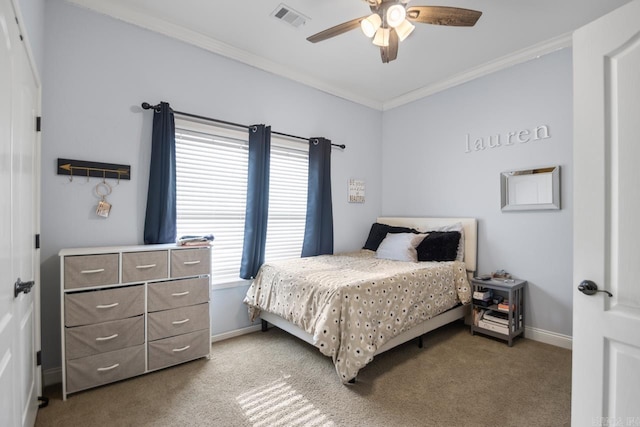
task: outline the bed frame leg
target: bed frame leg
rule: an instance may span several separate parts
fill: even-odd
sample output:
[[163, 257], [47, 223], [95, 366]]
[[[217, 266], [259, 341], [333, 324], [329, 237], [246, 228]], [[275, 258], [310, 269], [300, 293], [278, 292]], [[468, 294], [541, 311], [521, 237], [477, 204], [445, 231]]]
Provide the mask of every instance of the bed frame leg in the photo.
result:
[[261, 330], [262, 332], [266, 332], [268, 329], [268, 322], [262, 319], [261, 320]]
[[420, 336], [418, 338], [418, 346], [419, 348], [423, 348], [423, 338], [424, 337]]

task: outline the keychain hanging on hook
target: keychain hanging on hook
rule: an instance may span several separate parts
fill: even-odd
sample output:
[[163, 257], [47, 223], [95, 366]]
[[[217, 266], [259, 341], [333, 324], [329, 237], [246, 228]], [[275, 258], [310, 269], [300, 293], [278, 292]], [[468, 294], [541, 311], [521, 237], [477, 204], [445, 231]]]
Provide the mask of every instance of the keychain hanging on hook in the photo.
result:
[[99, 216], [106, 218], [108, 217], [111, 209], [112, 205], [106, 201], [106, 196], [110, 195], [112, 191], [112, 187], [107, 183], [103, 175], [103, 180], [96, 185], [95, 190], [96, 195], [101, 198], [97, 206], [96, 213]]

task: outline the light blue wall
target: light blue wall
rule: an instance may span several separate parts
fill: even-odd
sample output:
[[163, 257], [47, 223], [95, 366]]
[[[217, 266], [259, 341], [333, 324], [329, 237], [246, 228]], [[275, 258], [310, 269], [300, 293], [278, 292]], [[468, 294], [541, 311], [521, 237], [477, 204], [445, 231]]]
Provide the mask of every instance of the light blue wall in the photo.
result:
[[42, 77], [43, 70], [44, 28], [45, 0], [17, 0], [17, 4], [26, 30], [26, 37], [29, 43], [30, 49], [38, 71], [39, 76]]
[[[364, 243], [368, 229], [381, 210], [381, 112], [370, 109], [200, 49], [58, 0], [47, 0], [46, 5], [44, 60], [42, 169], [42, 331], [43, 365], [45, 370], [60, 366], [59, 297], [59, 261], [57, 255], [60, 248], [136, 244], [142, 244], [148, 173], [152, 113], [139, 108], [142, 102], [168, 101], [177, 110], [244, 124], [267, 123], [276, 131], [303, 136], [323, 136], [348, 147], [345, 151], [333, 150], [332, 169], [335, 228], [335, 249], [339, 251], [356, 249]], [[73, 179], [56, 175], [56, 158], [66, 158], [132, 165], [132, 179], [115, 185], [108, 199], [113, 207], [107, 220], [95, 216], [96, 197], [93, 192], [95, 180]], [[250, 325], [241, 301], [245, 288], [218, 290], [212, 294], [212, 333], [216, 334]], [[366, 180], [366, 204], [347, 204], [347, 184], [349, 177]]]
[[[529, 281], [526, 297], [527, 326], [558, 334], [571, 335], [572, 321], [572, 58], [570, 49], [565, 49], [470, 82], [384, 113], [383, 120], [383, 194], [382, 214], [387, 215], [432, 216], [471, 216], [479, 219], [478, 268], [481, 274], [504, 268], [515, 276]], [[558, 211], [500, 212], [500, 172], [527, 168], [560, 164], [562, 209]], [[548, 125], [551, 138], [476, 151], [467, 152], [466, 135], [470, 134], [472, 139], [485, 138], [501, 134], [503, 144], [508, 133], [533, 128], [540, 125]]]

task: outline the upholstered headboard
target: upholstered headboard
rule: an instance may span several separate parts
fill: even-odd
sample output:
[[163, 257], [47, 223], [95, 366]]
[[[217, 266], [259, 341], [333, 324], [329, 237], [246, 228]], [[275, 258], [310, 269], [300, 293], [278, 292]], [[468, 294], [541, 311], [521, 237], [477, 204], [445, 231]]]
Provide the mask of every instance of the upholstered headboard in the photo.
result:
[[474, 218], [439, 218], [417, 217], [378, 217], [377, 222], [384, 224], [396, 226], [403, 226], [413, 228], [419, 231], [427, 231], [435, 228], [461, 223], [464, 230], [465, 247], [464, 252], [464, 260], [466, 265], [467, 271], [473, 274], [477, 268], [477, 220]]

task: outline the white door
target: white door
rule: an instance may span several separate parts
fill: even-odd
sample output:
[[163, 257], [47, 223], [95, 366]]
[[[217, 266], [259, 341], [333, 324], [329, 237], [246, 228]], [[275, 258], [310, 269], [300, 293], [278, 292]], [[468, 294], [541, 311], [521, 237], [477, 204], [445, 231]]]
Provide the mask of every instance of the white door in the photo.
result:
[[[640, 426], [640, 26], [640, 0], [636, 0], [575, 32], [573, 45], [574, 87], [574, 280], [572, 424], [576, 426]], [[612, 293], [598, 292], [588, 296], [577, 288], [584, 280], [592, 281], [598, 288]]]
[[34, 287], [31, 292], [14, 295], [15, 284], [18, 278], [25, 282], [35, 281], [38, 267], [38, 256], [35, 247], [38, 201], [38, 154], [35, 121], [39, 96], [37, 81], [33, 73], [24, 44], [20, 37], [11, 0], [0, 0], [0, 207], [0, 397], [0, 426], [32, 426], [35, 421], [41, 384], [36, 363], [36, 353], [40, 346], [36, 339], [38, 316], [38, 289]]

